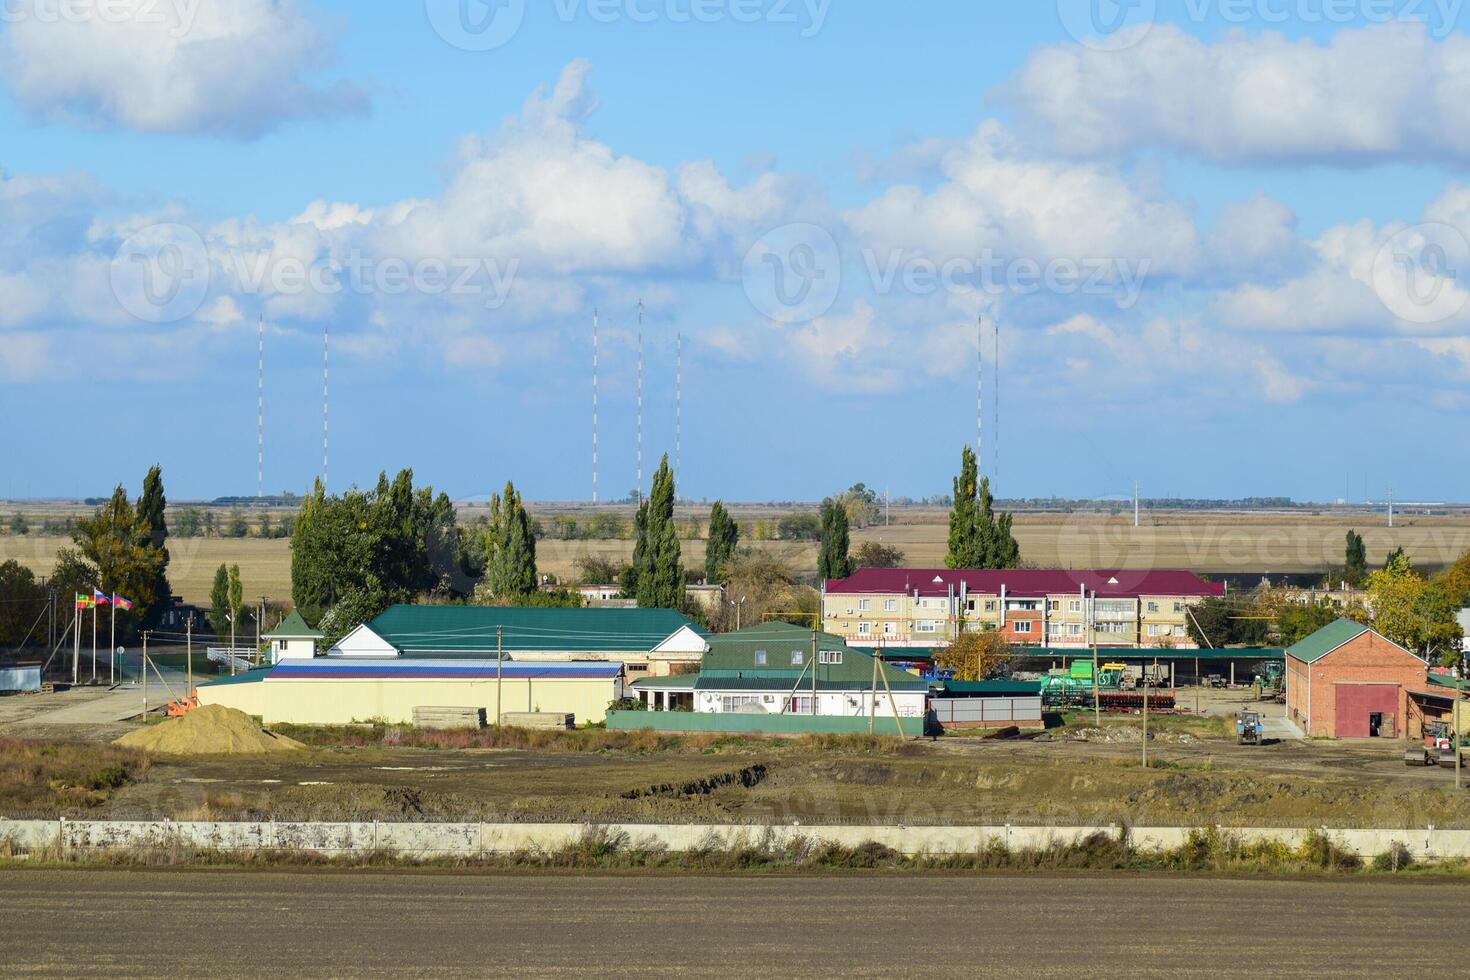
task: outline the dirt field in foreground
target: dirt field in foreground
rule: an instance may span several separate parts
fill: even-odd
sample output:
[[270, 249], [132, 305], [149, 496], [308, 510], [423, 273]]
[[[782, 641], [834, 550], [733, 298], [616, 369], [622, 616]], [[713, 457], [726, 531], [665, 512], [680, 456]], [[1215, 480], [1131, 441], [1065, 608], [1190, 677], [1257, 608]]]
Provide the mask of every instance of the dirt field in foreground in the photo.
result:
[[[164, 976], [609, 976], [625, 974], [723, 977], [757, 971], [766, 976], [1120, 976], [1186, 978], [1338, 976], [1458, 975], [1464, 960], [1458, 944], [1430, 939], [1426, 928], [1466, 893], [1463, 886], [1435, 882], [1218, 880], [1117, 877], [906, 877], [887, 875], [794, 878], [478, 877], [454, 875], [248, 874], [224, 872], [16, 871], [0, 874], [0, 976]], [[87, 928], [58, 927], [82, 915]]]

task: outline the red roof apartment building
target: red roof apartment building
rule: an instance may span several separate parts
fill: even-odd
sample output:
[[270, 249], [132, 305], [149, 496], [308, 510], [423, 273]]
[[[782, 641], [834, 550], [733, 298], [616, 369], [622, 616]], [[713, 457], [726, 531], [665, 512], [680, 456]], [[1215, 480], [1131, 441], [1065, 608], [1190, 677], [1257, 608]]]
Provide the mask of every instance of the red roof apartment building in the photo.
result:
[[860, 646], [931, 647], [949, 644], [962, 620], [966, 628], [999, 628], [1010, 643], [1050, 648], [1079, 648], [1091, 645], [1094, 635], [1099, 646], [1192, 648], [1196, 645], [1188, 633], [1188, 607], [1206, 597], [1224, 595], [1224, 584], [1206, 582], [1190, 571], [1177, 570], [965, 569], [895, 569], [863, 568], [846, 578], [824, 582], [822, 609], [824, 629]]

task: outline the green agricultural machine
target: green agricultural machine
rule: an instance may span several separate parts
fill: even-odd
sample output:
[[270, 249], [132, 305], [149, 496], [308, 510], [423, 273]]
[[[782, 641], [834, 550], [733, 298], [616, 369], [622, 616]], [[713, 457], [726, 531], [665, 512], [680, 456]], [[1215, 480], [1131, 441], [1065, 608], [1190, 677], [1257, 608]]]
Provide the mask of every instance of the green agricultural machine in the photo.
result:
[[1254, 684], [1257, 689], [1258, 700], [1280, 702], [1285, 703], [1285, 666], [1283, 662], [1268, 661], [1262, 664], [1255, 678]]
[[[1045, 707], [1092, 707], [1096, 698], [1097, 705], [1106, 710], [1135, 711], [1144, 708], [1144, 694], [1137, 690], [1137, 680], [1123, 663], [1102, 663], [1097, 668], [1097, 682], [1094, 686], [1094, 664], [1092, 660], [1077, 660], [1064, 669], [1053, 669], [1041, 678], [1041, 696]], [[1148, 695], [1149, 710], [1171, 710], [1174, 706], [1173, 694], [1153, 693]]]

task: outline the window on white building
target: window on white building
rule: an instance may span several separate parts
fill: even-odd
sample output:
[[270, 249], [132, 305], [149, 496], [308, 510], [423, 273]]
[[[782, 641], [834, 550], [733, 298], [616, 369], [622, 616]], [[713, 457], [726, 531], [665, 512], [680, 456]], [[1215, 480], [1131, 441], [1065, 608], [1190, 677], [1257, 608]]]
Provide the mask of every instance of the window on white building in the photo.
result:
[[871, 630], [871, 624], [866, 622], [860, 622], [858, 625], [858, 635], [868, 635]]
[[767, 651], [763, 650], [756, 650], [754, 653], [754, 661], [756, 666], [766, 666], [768, 658]]
[[844, 659], [841, 651], [825, 650], [819, 652], [819, 664], [840, 665]]
[[727, 713], [739, 712], [744, 707], [751, 705], [758, 705], [762, 702], [760, 696], [750, 695], [726, 695], [721, 698], [722, 710]]
[[926, 633], [931, 633], [936, 631], [936, 625], [934, 621], [930, 620], [921, 620], [916, 622], [915, 627], [915, 632]]
[[1073, 612], [1081, 612], [1081, 599], [1073, 599], [1068, 601], [1068, 611]]
[[1152, 613], [1157, 613], [1159, 610], [1159, 603], [1151, 601], [1147, 603], [1147, 612]]
[[896, 599], [886, 599], [884, 602], [884, 610], [890, 612], [896, 610]]
[[858, 601], [858, 609], [862, 611], [868, 610], [870, 605], [870, 600], [866, 599], [862, 599]]
[[883, 624], [883, 631], [885, 635], [892, 635], [894, 632], [894, 623], [888, 622]]
[[798, 650], [792, 650], [790, 657], [790, 662], [792, 666], [801, 666], [804, 662], [804, 655], [802, 651]]
[[1147, 628], [1147, 635], [1154, 637], [1160, 636], [1163, 628], [1160, 624], [1149, 624]]

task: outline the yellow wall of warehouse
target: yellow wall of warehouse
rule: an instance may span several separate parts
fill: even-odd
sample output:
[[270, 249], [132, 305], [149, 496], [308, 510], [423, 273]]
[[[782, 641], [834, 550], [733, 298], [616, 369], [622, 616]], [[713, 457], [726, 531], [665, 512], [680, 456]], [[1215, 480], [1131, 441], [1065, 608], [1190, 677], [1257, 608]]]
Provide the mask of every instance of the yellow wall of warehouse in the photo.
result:
[[[414, 707], [483, 707], [491, 724], [496, 718], [496, 683], [493, 678], [486, 680], [272, 679], [254, 683], [199, 687], [201, 704], [220, 704], [262, 717], [265, 724], [284, 723], [333, 725], [376, 720], [409, 724]], [[573, 714], [578, 724], [604, 721], [609, 702], [617, 699], [619, 683], [612, 679], [506, 679], [503, 683], [504, 713], [535, 711]]]

